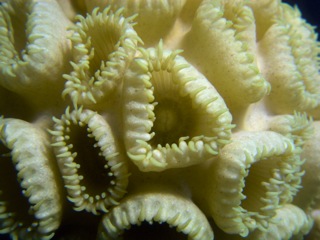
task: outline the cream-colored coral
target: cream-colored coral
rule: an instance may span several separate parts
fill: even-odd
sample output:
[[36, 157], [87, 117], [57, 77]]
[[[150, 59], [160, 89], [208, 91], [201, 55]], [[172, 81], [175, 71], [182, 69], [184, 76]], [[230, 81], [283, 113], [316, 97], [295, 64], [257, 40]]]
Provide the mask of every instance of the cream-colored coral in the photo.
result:
[[1, 168], [2, 176], [0, 186], [0, 231], [3, 233], [9, 233], [13, 238], [26, 239], [51, 239], [55, 231], [59, 228], [62, 218], [64, 197], [61, 190], [61, 184], [55, 159], [50, 144], [49, 136], [44, 129], [29, 123], [21, 120], [7, 118], [9, 119], [0, 119], [0, 140]]
[[231, 234], [238, 234], [245, 237], [252, 231], [256, 229], [264, 230], [268, 228], [277, 209], [286, 203], [290, 203], [299, 188], [302, 174], [301, 168], [302, 162], [299, 156], [299, 149], [295, 149], [293, 142], [289, 139], [277, 133], [268, 131], [260, 131], [258, 132], [242, 132], [234, 135], [230, 143], [223, 148], [217, 158], [206, 165], [205, 169], [201, 169], [202, 175], [197, 181], [203, 186], [197, 190], [197, 185], [192, 186], [195, 197], [199, 203], [212, 217], [217, 225], [224, 231]]
[[[20, 95], [28, 102], [32, 103], [34, 107], [40, 108], [39, 111], [44, 111], [49, 108], [55, 107], [56, 102], [61, 102], [60, 97], [64, 82], [62, 74], [70, 70], [69, 63], [71, 59], [71, 43], [67, 36], [71, 35], [67, 28], [72, 24], [64, 14], [57, 2], [54, 0], [43, 1], [31, 0], [9, 0], [3, 2], [0, 6], [0, 27], [1, 31], [0, 38], [0, 86]], [[58, 17], [59, 21], [55, 21]]]
[[278, 240], [291, 239], [300, 240], [304, 239], [303, 236], [307, 234], [310, 230], [313, 224], [313, 220], [311, 216], [306, 214], [303, 210], [298, 207], [294, 205], [289, 204], [285, 204], [285, 205], [278, 209], [277, 208], [276, 215], [272, 218], [272, 222], [269, 227], [266, 231], [260, 231], [258, 230], [251, 235], [249, 239], [256, 240], [256, 239], [263, 240], [271, 240], [269, 239]]
[[292, 113], [292, 110], [309, 112], [319, 119], [320, 106], [320, 87], [319, 64], [318, 60], [319, 46], [316, 40], [317, 36], [314, 32], [313, 28], [302, 19], [299, 10], [283, 3], [281, 7], [280, 15], [258, 43], [258, 51], [260, 56], [259, 60], [262, 67], [262, 73], [271, 84], [272, 88], [270, 95], [266, 98], [267, 102], [277, 114], [282, 113]]
[[138, 232], [143, 235], [152, 229], [149, 238], [202, 239], [316, 239], [319, 235], [319, 138], [320, 102], [319, 43], [314, 28], [303, 19], [298, 9], [278, 0], [118, 0], [5, 0], [0, 3], [0, 117], [0, 189], [0, 234], [9, 234], [15, 239], [64, 239], [68, 238], [91, 239], [109, 239], [134, 238]]
[[97, 214], [101, 211], [107, 213], [109, 207], [118, 204], [118, 200], [122, 198], [125, 193], [128, 182], [127, 161], [123, 153], [120, 153], [119, 145], [110, 127], [103, 117], [96, 113], [89, 110], [83, 110], [81, 108], [70, 113], [68, 107], [65, 113], [60, 119], [54, 119], [55, 123], [53, 130], [50, 132], [52, 136], [52, 145], [55, 151], [60, 171], [64, 180], [64, 185], [68, 193], [68, 200], [75, 204], [74, 209], [78, 211], [85, 210]]
[[128, 155], [142, 171], [162, 171], [166, 169], [193, 165], [206, 160], [217, 154], [220, 148], [226, 144], [230, 138], [232, 117], [220, 95], [205, 77], [200, 73], [182, 57], [177, 56], [179, 52], [164, 51], [161, 42], [158, 47], [144, 50], [141, 57], [135, 59], [124, 79], [124, 90], [123, 94], [124, 110], [124, 140]]
[[[213, 239], [213, 233], [205, 216], [190, 200], [182, 196], [175, 194], [163, 192], [151, 191], [152, 192], [133, 194], [126, 199], [124, 199], [120, 205], [112, 209], [112, 211], [104, 216], [99, 227], [98, 239], [118, 239], [125, 235], [130, 239], [130, 228], [137, 226], [142, 229], [140, 237], [144, 236], [144, 238], [152, 238], [152, 228], [155, 222], [161, 225], [168, 225], [172, 228], [176, 228], [176, 231], [180, 232], [185, 235], [191, 240], [208, 240]], [[143, 227], [144, 221], [151, 229], [151, 236], [146, 236], [143, 232]], [[180, 236], [176, 234], [177, 239], [182, 237]], [[169, 233], [168, 238], [173, 237]], [[157, 231], [155, 227], [153, 231]]]
[[236, 113], [240, 108], [263, 98], [269, 92], [270, 88], [269, 84], [262, 75], [257, 63], [257, 55], [254, 16], [252, 10], [245, 5], [245, 1], [216, 1], [204, 0], [200, 5], [193, 20], [191, 29], [186, 35], [180, 48], [184, 49], [183, 55], [202, 72], [217, 89], [222, 96], [232, 112]]
[[75, 106], [79, 104], [91, 105], [101, 102], [101, 99], [106, 99], [121, 83], [125, 70], [130, 63], [136, 50], [137, 42], [140, 41], [135, 31], [132, 27], [132, 18], [123, 18], [121, 9], [114, 13], [110, 11], [110, 7], [103, 9], [100, 13], [96, 7], [92, 13], [85, 18], [81, 16], [77, 17], [78, 22], [73, 29], [73, 34], [71, 38], [74, 47], [73, 58], [71, 64], [74, 70], [69, 74], [65, 74], [63, 78], [67, 79], [63, 95], [70, 95], [72, 101]]
[[85, 0], [86, 8], [90, 11], [96, 7], [104, 8], [110, 6], [113, 11], [122, 8], [124, 15], [128, 17], [133, 15], [137, 15], [135, 20], [139, 23], [135, 27], [135, 29], [143, 41], [145, 46], [154, 46], [158, 42], [160, 38], [166, 38], [174, 24], [186, 0], [164, 0], [160, 1], [148, 0], [137, 0], [133, 1], [121, 0]]
[[[305, 164], [301, 168], [306, 172], [302, 179], [302, 185], [304, 186], [298, 194], [294, 201], [295, 204], [308, 212], [315, 210], [317, 211], [320, 207], [320, 193], [317, 187], [320, 181], [320, 177], [318, 173], [320, 166], [320, 152], [316, 150], [319, 146], [320, 142], [320, 122], [318, 120], [312, 124], [314, 130], [313, 134], [314, 134], [312, 138], [307, 141], [303, 147], [303, 150], [301, 156], [305, 160]], [[307, 198], [304, 196], [308, 196]]]

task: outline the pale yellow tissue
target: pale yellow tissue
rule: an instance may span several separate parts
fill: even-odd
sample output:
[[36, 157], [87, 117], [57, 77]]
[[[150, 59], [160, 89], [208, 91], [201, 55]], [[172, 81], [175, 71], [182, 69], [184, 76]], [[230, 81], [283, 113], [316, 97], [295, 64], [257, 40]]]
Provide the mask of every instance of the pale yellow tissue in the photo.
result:
[[306, 22], [297, 7], [292, 7], [279, 0], [126, 0], [5, 0], [0, 3], [0, 235], [14, 239], [150, 239], [244, 239], [319, 239], [319, 198], [319, 132], [320, 102], [319, 45], [315, 29]]

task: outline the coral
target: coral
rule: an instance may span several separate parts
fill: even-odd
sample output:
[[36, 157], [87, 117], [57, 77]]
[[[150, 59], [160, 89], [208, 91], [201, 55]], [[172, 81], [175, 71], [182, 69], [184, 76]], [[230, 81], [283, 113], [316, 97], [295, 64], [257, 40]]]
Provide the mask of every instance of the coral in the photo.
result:
[[313, 225], [313, 220], [311, 216], [306, 215], [306, 213], [302, 210], [296, 206], [289, 204], [285, 204], [283, 207], [278, 209], [276, 214], [273, 218], [273, 223], [271, 223], [267, 231], [257, 231], [252, 234], [248, 239], [259, 239], [264, 240], [273, 239], [277, 240], [286, 239], [303, 239], [303, 236], [307, 234]]
[[89, 110], [83, 110], [81, 108], [70, 113], [68, 107], [66, 113], [59, 119], [54, 118], [55, 124], [51, 132], [52, 137], [52, 145], [54, 148], [61, 174], [64, 181], [64, 185], [68, 193], [68, 200], [75, 204], [74, 209], [78, 211], [85, 210], [97, 214], [97, 211], [108, 212], [107, 208], [114, 205], [118, 204], [117, 200], [121, 199], [125, 193], [128, 182], [128, 176], [127, 163], [119, 148], [118, 144], [108, 124], [103, 117], [96, 113]]
[[179, 52], [163, 51], [162, 43], [156, 48], [151, 48], [143, 51], [141, 58], [137, 57], [132, 64], [124, 78], [123, 106], [123, 116], [124, 140], [129, 158], [143, 171], [161, 171], [169, 168], [186, 167], [206, 160], [218, 154], [219, 149], [225, 145], [230, 138], [232, 125], [231, 124], [232, 118], [222, 98], [206, 78], [187, 62], [184, 58], [177, 56]]
[[265, 131], [259, 132], [243, 132], [234, 134], [230, 144], [226, 145], [220, 152], [219, 159], [210, 166], [210, 174], [204, 181], [206, 184], [203, 188], [209, 210], [217, 225], [223, 230], [228, 233], [236, 233], [242, 236], [247, 236], [249, 231], [256, 229], [268, 230], [270, 219], [274, 215], [276, 210], [286, 203], [291, 202], [299, 187], [302, 173], [300, 169], [302, 162], [296, 149], [292, 142], [288, 139], [277, 133]]
[[0, 119], [0, 138], [2, 143], [1, 148], [1, 170], [3, 175], [0, 186], [1, 212], [1, 218], [0, 231], [3, 233], [9, 233], [13, 236], [23, 239], [32, 239], [36, 238], [47, 239], [51, 239], [61, 222], [62, 214], [63, 196], [61, 192], [62, 187], [61, 185], [54, 155], [50, 146], [50, 141], [49, 134], [36, 124], [32, 124], [18, 119], [8, 119]]
[[304, 20], [298, 8], [275, 0], [118, 0], [4, 0], [0, 5], [0, 172], [0, 235], [17, 239], [132, 239], [140, 238], [159, 239], [316, 239], [319, 235], [320, 190], [319, 186], [320, 156], [320, 102], [319, 45], [315, 29]]
[[[213, 232], [204, 214], [187, 198], [180, 196], [175, 193], [168, 193], [162, 190], [160, 193], [152, 192], [133, 194], [123, 201], [109, 213], [104, 216], [99, 227], [99, 235], [98, 239], [118, 239], [123, 234], [124, 230], [130, 228], [130, 225], [140, 225], [146, 222], [153, 225], [153, 221], [157, 222], [163, 225], [168, 224], [171, 228], [174, 227], [180, 232], [188, 236], [188, 239], [201, 240], [206, 240], [213, 239]], [[153, 234], [151, 230], [150, 236], [143, 236], [151, 238]], [[130, 232], [127, 234], [130, 239]], [[176, 236], [179, 240], [179, 235]]]
[[[72, 63], [70, 62], [73, 67], [73, 71], [69, 74], [65, 74], [63, 78], [67, 79], [63, 93], [63, 96], [69, 94], [74, 105], [81, 104], [93, 104], [106, 97], [116, 88], [122, 78], [125, 71], [132, 59], [136, 49], [137, 43], [139, 39], [136, 33], [132, 27], [132, 18], [123, 18], [121, 9], [114, 13], [110, 13], [110, 8], [105, 8], [103, 12], [99, 12], [97, 7], [92, 13], [85, 18], [80, 15], [77, 18], [77, 23], [73, 30], [73, 34], [71, 38], [74, 50]], [[105, 29], [102, 33], [100, 29]]]
[[[69, 62], [71, 59], [71, 44], [67, 37], [71, 34], [68, 29], [72, 24], [64, 14], [59, 5], [55, 0], [45, 1], [32, 1], [14, 0], [3, 3], [0, 8], [1, 33], [0, 38], [1, 45], [0, 56], [0, 79], [2, 87], [25, 98], [25, 101], [30, 102], [37, 111], [45, 111], [49, 108], [54, 108], [56, 103], [61, 100], [61, 92], [63, 89], [64, 81], [61, 74], [70, 69]], [[60, 21], [54, 21], [58, 18]], [[56, 24], [51, 23], [56, 22]]]

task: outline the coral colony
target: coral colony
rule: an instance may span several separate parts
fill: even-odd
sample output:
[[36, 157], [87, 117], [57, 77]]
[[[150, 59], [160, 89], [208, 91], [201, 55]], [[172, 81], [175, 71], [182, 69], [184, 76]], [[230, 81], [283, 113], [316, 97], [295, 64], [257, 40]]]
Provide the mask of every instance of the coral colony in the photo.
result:
[[277, 0], [66, 0], [4, 0], [0, 6], [0, 236], [16, 239], [175, 239], [211, 240], [216, 239], [250, 239], [255, 240], [320, 239], [320, 104], [319, 43], [314, 28], [302, 18], [299, 9]]

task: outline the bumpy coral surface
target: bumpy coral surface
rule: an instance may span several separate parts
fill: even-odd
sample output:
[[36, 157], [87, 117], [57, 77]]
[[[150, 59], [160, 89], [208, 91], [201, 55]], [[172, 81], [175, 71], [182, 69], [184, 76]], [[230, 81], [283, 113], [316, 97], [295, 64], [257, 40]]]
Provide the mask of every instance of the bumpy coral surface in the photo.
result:
[[320, 239], [320, 104], [319, 43], [314, 28], [303, 19], [299, 10], [278, 0], [85, 0], [4, 0], [0, 5], [0, 238], [23, 239], [227, 239]]

